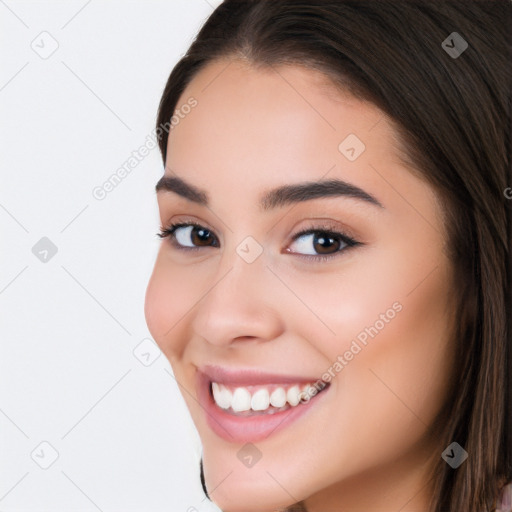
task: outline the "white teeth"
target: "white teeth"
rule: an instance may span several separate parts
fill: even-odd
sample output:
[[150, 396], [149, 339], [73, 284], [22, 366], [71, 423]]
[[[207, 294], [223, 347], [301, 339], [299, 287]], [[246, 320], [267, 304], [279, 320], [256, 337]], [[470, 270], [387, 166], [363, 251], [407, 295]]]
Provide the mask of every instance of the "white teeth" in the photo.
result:
[[235, 389], [232, 400], [231, 405], [232, 409], [236, 412], [240, 412], [247, 411], [251, 408], [251, 394], [247, 389], [239, 387]]
[[275, 407], [278, 408], [283, 407], [286, 403], [286, 393], [284, 389], [280, 387], [274, 390], [270, 396], [270, 404]]
[[220, 385], [214, 382], [212, 384], [212, 389], [215, 402], [223, 409], [227, 409], [231, 406], [232, 400], [232, 395], [231, 391], [224, 386]]
[[270, 394], [268, 387], [262, 386], [261, 387], [251, 386], [251, 389], [256, 388], [252, 393], [246, 387], [238, 387], [232, 391], [223, 384], [212, 382], [212, 392], [215, 403], [221, 408], [225, 410], [231, 408], [234, 412], [259, 411], [264, 411], [269, 410], [269, 414], [288, 405], [292, 407], [298, 406], [302, 402], [307, 403], [312, 396], [318, 393], [309, 393], [313, 388], [313, 384], [300, 385], [294, 385], [287, 389], [284, 387], [275, 387]]
[[260, 411], [265, 410], [269, 407], [270, 400], [269, 398], [269, 394], [267, 389], [261, 389], [257, 391], [252, 395], [251, 406], [252, 410], [256, 411]]
[[287, 390], [287, 399], [288, 403], [292, 406], [296, 406], [299, 403], [300, 399], [299, 395], [300, 391], [299, 386], [296, 385]]

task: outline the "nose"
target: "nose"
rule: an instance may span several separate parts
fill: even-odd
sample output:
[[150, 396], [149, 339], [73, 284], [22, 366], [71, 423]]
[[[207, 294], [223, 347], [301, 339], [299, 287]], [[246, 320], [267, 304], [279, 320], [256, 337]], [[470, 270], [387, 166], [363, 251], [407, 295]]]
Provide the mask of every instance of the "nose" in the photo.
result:
[[223, 269], [219, 271], [208, 292], [198, 304], [193, 322], [194, 332], [212, 345], [221, 346], [228, 346], [236, 342], [249, 341], [269, 341], [279, 336], [283, 330], [283, 323], [279, 313], [276, 293], [270, 288], [276, 284], [271, 272], [266, 268], [264, 263], [260, 261], [249, 264], [244, 261], [235, 254], [228, 264]]

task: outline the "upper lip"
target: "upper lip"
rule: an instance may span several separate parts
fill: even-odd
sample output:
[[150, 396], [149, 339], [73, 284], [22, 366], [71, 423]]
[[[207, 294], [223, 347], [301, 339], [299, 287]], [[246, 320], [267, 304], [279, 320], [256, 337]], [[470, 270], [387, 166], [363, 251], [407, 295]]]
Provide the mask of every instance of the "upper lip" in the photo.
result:
[[255, 369], [239, 369], [229, 368], [213, 365], [206, 365], [199, 368], [199, 372], [206, 376], [210, 381], [222, 384], [246, 386], [248, 385], [269, 384], [278, 384], [309, 383], [316, 382], [319, 378], [306, 378], [303, 376], [288, 375], [269, 373], [263, 370]]

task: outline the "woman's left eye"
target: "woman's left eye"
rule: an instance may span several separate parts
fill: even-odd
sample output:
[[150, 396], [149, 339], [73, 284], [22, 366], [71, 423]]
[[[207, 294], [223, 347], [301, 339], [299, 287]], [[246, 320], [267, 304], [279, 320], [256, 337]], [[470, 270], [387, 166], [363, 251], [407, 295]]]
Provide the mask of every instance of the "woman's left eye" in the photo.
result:
[[340, 233], [330, 231], [314, 230], [300, 233], [294, 237], [293, 241], [288, 248], [287, 252], [312, 256], [326, 256], [333, 255], [347, 248], [359, 244], [356, 241]]

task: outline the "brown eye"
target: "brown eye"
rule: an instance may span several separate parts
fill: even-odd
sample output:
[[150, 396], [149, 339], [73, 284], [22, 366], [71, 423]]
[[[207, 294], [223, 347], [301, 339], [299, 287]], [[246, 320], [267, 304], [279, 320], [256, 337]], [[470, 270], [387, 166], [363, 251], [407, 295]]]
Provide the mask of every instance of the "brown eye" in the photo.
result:
[[190, 238], [194, 246], [205, 246], [212, 245], [214, 238], [211, 232], [204, 228], [195, 225], [191, 231]]
[[190, 224], [177, 224], [161, 231], [159, 235], [162, 239], [167, 237], [171, 238], [174, 244], [182, 248], [193, 248], [210, 246], [217, 247], [219, 246], [217, 237], [209, 230], [200, 225]]
[[287, 252], [309, 256], [333, 256], [337, 253], [342, 252], [345, 248], [358, 245], [358, 242], [340, 233], [321, 230], [309, 230], [296, 235]]
[[326, 233], [316, 233], [313, 238], [313, 246], [316, 253], [321, 254], [328, 254], [333, 253], [339, 251], [342, 241]]

